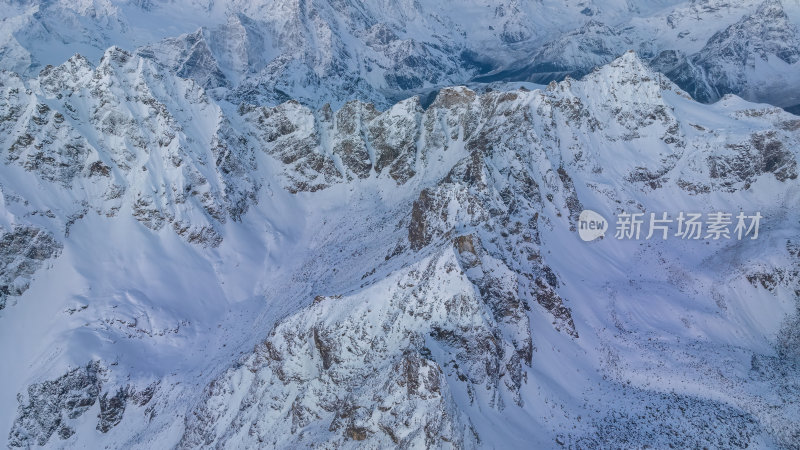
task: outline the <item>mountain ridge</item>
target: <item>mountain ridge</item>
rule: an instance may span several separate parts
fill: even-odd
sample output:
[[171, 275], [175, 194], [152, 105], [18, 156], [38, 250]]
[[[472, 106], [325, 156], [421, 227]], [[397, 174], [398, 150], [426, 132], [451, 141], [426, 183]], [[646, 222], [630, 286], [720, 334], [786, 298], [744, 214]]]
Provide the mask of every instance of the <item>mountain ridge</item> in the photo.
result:
[[[798, 263], [796, 225], [798, 120], [780, 109], [727, 96], [711, 106], [701, 104], [630, 52], [581, 79], [550, 83], [545, 89], [475, 92], [462, 86], [442, 89], [426, 109], [413, 97], [383, 111], [359, 101], [314, 110], [293, 100], [273, 107], [217, 101], [194, 81], [159, 72], [149, 59], [112, 47], [97, 67], [78, 57], [29, 81], [5, 72], [2, 85], [4, 163], [0, 167], [4, 234], [14, 225], [44, 230], [58, 245], [35, 246], [26, 264], [33, 273], [2, 269], [29, 288], [9, 300], [1, 313], [2, 352], [16, 369], [0, 393], [3, 403], [18, 405], [0, 414], [11, 445], [193, 446], [198, 445], [421, 445], [464, 447], [535, 442], [544, 446], [642, 442], [785, 446], [796, 436], [797, 380], [779, 375], [796, 366]], [[615, 240], [611, 234], [591, 244], [579, 240], [575, 229], [580, 211], [588, 207], [611, 219], [621, 211], [669, 212], [696, 210], [701, 204], [710, 211], [761, 211], [765, 221], [759, 241]], [[84, 151], [58, 153], [65, 136], [85, 140]], [[687, 418], [666, 419], [662, 412], [691, 411]], [[27, 243], [29, 232], [15, 232], [10, 239]]]

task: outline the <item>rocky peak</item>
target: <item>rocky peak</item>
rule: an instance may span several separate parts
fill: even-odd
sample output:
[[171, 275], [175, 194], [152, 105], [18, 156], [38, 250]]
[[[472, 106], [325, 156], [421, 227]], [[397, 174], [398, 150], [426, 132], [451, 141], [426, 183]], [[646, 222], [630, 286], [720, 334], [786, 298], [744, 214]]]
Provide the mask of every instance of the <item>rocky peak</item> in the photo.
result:
[[[723, 52], [721, 56], [726, 56], [730, 62], [735, 62], [737, 58], [744, 58], [740, 61], [751, 65], [753, 62], [748, 58], [749, 54], [754, 54], [767, 61], [768, 55], [774, 55], [788, 64], [793, 64], [800, 59], [800, 40], [796, 26], [790, 22], [779, 0], [767, 0], [759, 6], [755, 13], [745, 17], [739, 22], [722, 31], [715, 34], [708, 42], [705, 51], [707, 58], [712, 51]], [[727, 53], [722, 50], [728, 48]]]
[[[238, 219], [252, 200], [256, 184], [251, 171], [254, 164], [244, 139], [237, 137], [218, 106], [211, 104], [203, 89], [192, 81], [170, 76], [162, 76], [152, 61], [113, 47], [108, 49], [97, 68], [91, 68], [85, 59], [77, 56], [61, 66], [45, 69], [24, 97], [17, 92], [15, 111], [24, 111], [25, 124], [5, 139], [11, 147], [8, 158], [47, 181], [57, 183], [75, 192], [87, 185], [98, 186], [105, 193], [89, 201], [76, 201], [83, 213], [89, 203], [98, 213], [112, 216], [124, 208], [148, 227], [157, 230], [168, 224], [179, 234], [204, 245], [216, 245], [220, 242], [214, 228], [229, 218]], [[206, 216], [198, 219], [186, 202], [199, 204]], [[82, 123], [90, 124], [94, 132], [79, 132]], [[202, 117], [207, 126], [196, 127], [192, 121]]]
[[800, 62], [800, 35], [796, 24], [792, 23], [784, 10], [782, 3], [776, 0], [767, 0], [759, 5], [755, 12], [744, 16], [737, 22], [715, 33], [698, 53], [688, 56], [689, 60], [669, 71], [667, 75], [699, 101], [714, 101], [729, 93], [735, 93], [744, 98], [768, 101], [779, 106], [792, 106], [800, 102], [800, 96], [793, 90], [776, 83], [774, 79], [800, 80], [799, 71], [796, 67]]
[[664, 103], [661, 99], [662, 82], [670, 83], [666, 80], [662, 80], [662, 76], [651, 69], [633, 50], [629, 50], [619, 57], [589, 74], [582, 81], [585, 97], [595, 96], [617, 100], [622, 103]]
[[[462, 401], [493, 408], [503, 408], [506, 397], [516, 398], [524, 380], [522, 365], [530, 365], [531, 345], [525, 313], [494, 311], [495, 306], [476, 292], [451, 246], [355, 295], [319, 298], [310, 308], [280, 323], [238, 368], [228, 370], [206, 390], [204, 401], [188, 419], [181, 446], [224, 444], [239, 439], [279, 446], [300, 444], [321, 438], [331, 444], [342, 445], [350, 441], [366, 440], [387, 445], [441, 445], [445, 443], [475, 443], [478, 438], [467, 416], [460, 411]], [[402, 418], [425, 417], [424, 433], [415, 431], [419, 428]], [[228, 424], [220, 434], [204, 424], [223, 420]], [[318, 423], [326, 424], [315, 437], [304, 431]], [[271, 404], [268, 414], [256, 405]], [[460, 245], [462, 254], [477, 250]], [[374, 377], [374, 373], [387, 373], [389, 377]], [[243, 398], [233, 395], [237, 392], [248, 392]]]

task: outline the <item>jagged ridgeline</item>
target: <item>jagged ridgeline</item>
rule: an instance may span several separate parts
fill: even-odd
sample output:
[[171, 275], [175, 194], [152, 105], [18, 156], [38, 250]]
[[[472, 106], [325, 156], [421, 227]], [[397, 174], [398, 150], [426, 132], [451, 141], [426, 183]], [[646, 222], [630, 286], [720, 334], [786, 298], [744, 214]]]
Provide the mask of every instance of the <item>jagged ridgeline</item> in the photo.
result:
[[[702, 105], [630, 52], [578, 80], [554, 81], [544, 89], [476, 92], [461, 86], [442, 89], [426, 109], [413, 97], [383, 109], [358, 101], [314, 109], [292, 100], [273, 107], [216, 100], [196, 81], [164, 73], [153, 60], [112, 47], [96, 66], [78, 56], [29, 80], [4, 72], [0, 91], [2, 242], [21, 251], [0, 251], [3, 336], [34, 343], [23, 352], [1, 347], [16, 372], [2, 388], [2, 422], [12, 446], [289, 447], [423, 447], [450, 448], [542, 446], [773, 446], [791, 447], [798, 434], [798, 381], [796, 377], [798, 330], [798, 149], [800, 120], [783, 110], [727, 96], [714, 105]], [[585, 207], [610, 215], [623, 211], [760, 211], [768, 224], [759, 242], [614, 241], [580, 242], [574, 225]]]
[[730, 93], [796, 111], [800, 102], [796, 87], [800, 81], [798, 20], [800, 7], [794, 0], [725, 0], [638, 2], [599, 0], [572, 2], [499, 0], [492, 2], [466, 1], [458, 4], [428, 0], [387, 2], [379, 1], [274, 0], [207, 2], [193, 0], [78, 2], [64, 0], [42, 1], [21, 1], [8, 10], [4, 37], [0, 42], [0, 68], [33, 78], [48, 64], [57, 65], [79, 52], [95, 63], [111, 45], [123, 45], [129, 51], [158, 63], [163, 71], [194, 80], [218, 100], [272, 106], [293, 99], [317, 109], [330, 102], [337, 109], [353, 98], [376, 104], [381, 110], [418, 93], [426, 97], [443, 87], [473, 82], [528, 81], [544, 84], [579, 77], [633, 49], [655, 69], [665, 74], [698, 101], [713, 102]]

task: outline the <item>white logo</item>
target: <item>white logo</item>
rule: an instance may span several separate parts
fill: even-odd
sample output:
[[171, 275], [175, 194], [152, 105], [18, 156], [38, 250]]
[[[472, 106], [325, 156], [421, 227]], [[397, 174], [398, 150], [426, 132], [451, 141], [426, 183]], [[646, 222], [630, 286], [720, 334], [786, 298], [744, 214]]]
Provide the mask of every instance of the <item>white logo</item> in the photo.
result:
[[591, 210], [584, 210], [579, 214], [578, 229], [579, 235], [582, 240], [587, 242], [592, 241], [600, 237], [604, 237], [605, 233], [608, 228], [608, 223], [605, 218], [598, 213]]

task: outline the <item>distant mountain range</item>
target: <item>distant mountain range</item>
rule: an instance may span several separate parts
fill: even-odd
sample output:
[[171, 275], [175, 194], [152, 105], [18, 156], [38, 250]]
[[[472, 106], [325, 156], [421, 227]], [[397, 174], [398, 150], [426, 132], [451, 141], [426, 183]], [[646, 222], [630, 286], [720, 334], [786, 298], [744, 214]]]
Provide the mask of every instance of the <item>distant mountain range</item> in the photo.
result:
[[354, 98], [385, 108], [404, 98], [471, 81], [531, 81], [542, 84], [569, 76], [577, 78], [632, 49], [701, 102], [712, 102], [729, 93], [791, 109], [800, 103], [797, 92], [800, 7], [796, 1], [731, 1], [727, 0], [635, 2], [623, 1], [577, 1], [425, 2], [261, 0], [257, 2], [149, 1], [120, 2], [87, 0], [85, 1], [11, 2], [5, 10], [0, 44], [1, 68], [34, 77], [46, 64], [60, 64], [78, 51], [95, 64], [107, 47], [114, 45], [155, 60], [180, 77], [191, 78], [227, 101], [275, 105], [291, 98], [316, 108], [330, 102], [335, 108]]

